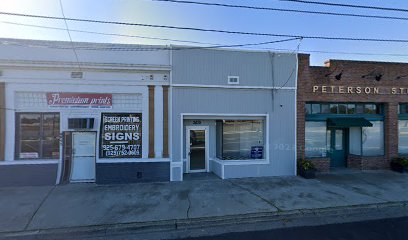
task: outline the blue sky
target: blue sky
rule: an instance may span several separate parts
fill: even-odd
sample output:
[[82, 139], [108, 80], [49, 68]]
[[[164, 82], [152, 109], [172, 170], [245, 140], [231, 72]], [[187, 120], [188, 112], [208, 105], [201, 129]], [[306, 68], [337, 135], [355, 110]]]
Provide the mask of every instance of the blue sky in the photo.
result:
[[[64, 9], [66, 17], [169, 25], [242, 31], [284, 34], [331, 36], [338, 37], [389, 38], [408, 39], [408, 21], [394, 20], [368, 19], [349, 17], [332, 16], [240, 9], [157, 2], [149, 0], [63, 0]], [[352, 42], [342, 41], [304, 40], [300, 43], [300, 52], [319, 51], [382, 54], [393, 54], [399, 56], [377, 55], [364, 55], [329, 53], [311, 53], [311, 64], [316, 65], [322, 65], [326, 59], [348, 59], [378, 61], [395, 61], [408, 62], [408, 44], [394, 43]], [[152, 37], [167, 38], [224, 44], [254, 43], [258, 42], [278, 40], [280, 38], [263, 37], [162, 29], [154, 29], [142, 27], [131, 27], [86, 23], [68, 22], [70, 29]], [[48, 40], [69, 40], [68, 36], [66, 31], [30, 27], [13, 25], [5, 22], [9, 22], [65, 28], [64, 22], [59, 20], [47, 20], [5, 16], [0, 14], [0, 37], [7, 38], [41, 39]], [[408, 17], [408, 12], [394, 12], [344, 8], [285, 2], [274, 0], [234, 0], [225, 1], [201, 0], [205, 2], [213, 2], [271, 7], [351, 13]], [[0, 0], [0, 11], [56, 16], [62, 16], [58, 0]], [[115, 36], [106, 36], [84, 33], [71, 32], [73, 41], [126, 43], [143, 44], [176, 44], [175, 42], [136, 38], [131, 38]], [[325, 2], [331, 2], [378, 6], [408, 9], [408, 1], [400, 0], [362, 0], [358, 1], [348, 0], [337, 1], [331, 0]], [[254, 49], [265, 48], [295, 50], [299, 41], [289, 42], [262, 46]]]

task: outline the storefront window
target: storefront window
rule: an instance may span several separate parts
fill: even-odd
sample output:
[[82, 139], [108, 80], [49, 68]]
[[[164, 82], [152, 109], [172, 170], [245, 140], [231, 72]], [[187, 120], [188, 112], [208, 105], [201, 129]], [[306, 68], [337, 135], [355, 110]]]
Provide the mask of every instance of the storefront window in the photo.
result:
[[408, 154], [408, 120], [399, 120], [398, 123], [399, 133], [398, 150], [399, 154]]
[[218, 145], [217, 154], [219, 159], [230, 160], [261, 159], [265, 157], [264, 142], [264, 121], [260, 120], [225, 120], [221, 121], [217, 121], [217, 136]]
[[326, 144], [326, 122], [320, 122], [306, 121], [305, 128], [305, 155], [307, 158], [314, 157], [326, 157], [327, 153]]
[[383, 122], [381, 121], [372, 121], [370, 122], [374, 125], [371, 127], [363, 127], [362, 130], [362, 140], [363, 156], [379, 156], [384, 155], [384, 143]]
[[59, 158], [59, 145], [60, 123], [59, 113], [20, 113], [16, 115], [17, 120], [16, 131], [16, 159], [55, 159]]
[[[306, 103], [305, 108], [307, 114], [382, 114], [382, 104], [374, 103]], [[400, 103], [400, 113], [408, 113], [407, 110], [408, 108], [404, 105]]]

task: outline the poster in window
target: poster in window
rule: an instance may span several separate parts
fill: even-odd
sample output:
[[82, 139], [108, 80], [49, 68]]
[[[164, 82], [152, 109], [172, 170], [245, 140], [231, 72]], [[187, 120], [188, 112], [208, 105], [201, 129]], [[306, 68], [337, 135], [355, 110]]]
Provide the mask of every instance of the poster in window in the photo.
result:
[[142, 113], [102, 113], [101, 121], [100, 142], [100, 158], [142, 158]]

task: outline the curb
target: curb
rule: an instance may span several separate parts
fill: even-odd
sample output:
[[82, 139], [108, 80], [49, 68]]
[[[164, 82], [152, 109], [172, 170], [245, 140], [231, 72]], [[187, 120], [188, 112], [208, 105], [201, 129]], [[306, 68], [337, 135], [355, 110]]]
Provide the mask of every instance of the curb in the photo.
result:
[[[312, 209], [304, 209], [274, 212], [265, 212], [233, 215], [182, 219], [166, 220], [158, 221], [95, 225], [76, 227], [43, 229], [8, 232], [0, 232], [0, 239], [30, 238], [35, 237], [35, 239], [64, 239], [68, 237], [76, 239], [84, 238], [126, 235], [143, 235], [145, 239], [163, 239], [163, 233], [172, 233], [170, 238], [208, 236], [231, 232], [254, 231], [261, 230], [305, 226], [312, 226], [380, 219], [401, 217], [408, 216], [408, 201], [401, 202], [391, 202], [376, 204], [357, 205], [336, 207]], [[153, 236], [162, 233], [161, 237]]]

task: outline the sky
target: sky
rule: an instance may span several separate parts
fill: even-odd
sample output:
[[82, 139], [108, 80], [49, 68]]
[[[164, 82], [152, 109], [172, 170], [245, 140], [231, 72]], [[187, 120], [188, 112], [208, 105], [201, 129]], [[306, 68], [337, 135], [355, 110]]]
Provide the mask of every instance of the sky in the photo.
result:
[[[62, 0], [64, 13], [67, 18], [82, 18], [100, 20], [205, 28], [236, 31], [282, 34], [327, 36], [336, 37], [408, 39], [408, 21], [349, 17], [242, 9], [163, 2], [148, 0]], [[107, 36], [80, 32], [71, 32], [72, 41], [167, 45], [180, 43], [169, 41], [141, 38], [146, 37], [174, 39], [226, 45], [264, 42], [285, 39], [276, 37], [239, 35], [167, 29], [78, 22], [68, 21], [68, 27], [73, 30], [89, 31], [114, 34], [131, 35], [140, 37]], [[408, 43], [387, 43], [304, 39], [287, 42], [240, 48], [245, 49], [280, 50], [288, 52], [295, 52], [299, 47], [299, 52], [311, 53], [311, 65], [323, 65], [325, 60], [332, 59], [337, 59], [408, 62]], [[50, 20], [0, 15], [0, 38], [13, 38], [69, 41], [68, 31], [17, 25], [15, 23], [50, 27], [65, 28], [64, 20]], [[291, 9], [388, 16], [408, 17], [408, 12], [397, 12], [315, 5], [281, 1], [277, 0], [232, 0], [219, 1], [211, 0], [196, 0], [200, 2], [208, 2]], [[22, 13], [62, 17], [59, 0], [0, 0], [0, 12]], [[326, 0], [319, 1], [326, 2], [365, 5], [408, 9], [408, 1], [402, 0]], [[184, 43], [181, 45], [192, 45], [209, 46], [205, 44]]]

